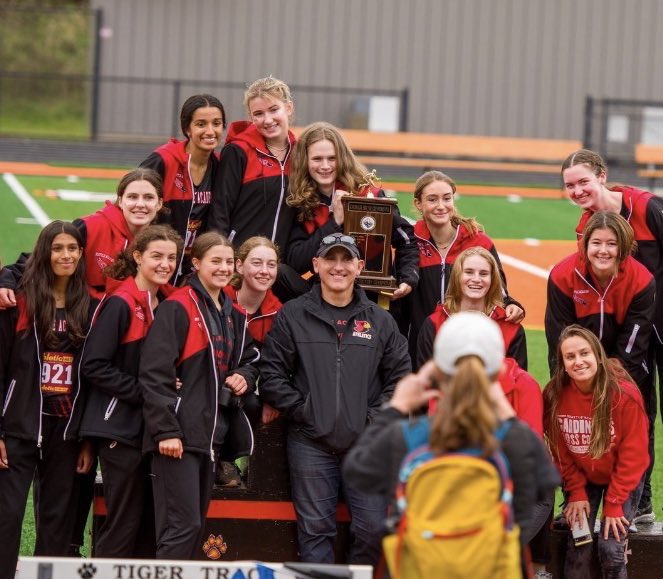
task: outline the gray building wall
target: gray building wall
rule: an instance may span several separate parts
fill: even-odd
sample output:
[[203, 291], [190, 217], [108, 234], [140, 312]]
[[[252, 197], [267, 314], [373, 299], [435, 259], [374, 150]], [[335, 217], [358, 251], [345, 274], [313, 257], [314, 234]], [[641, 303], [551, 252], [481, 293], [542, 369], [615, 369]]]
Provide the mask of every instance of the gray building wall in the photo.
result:
[[[172, 84], [156, 84], [101, 82], [99, 132], [168, 135], [173, 125], [173, 113], [185, 97], [196, 92], [213, 92], [227, 105], [229, 120], [243, 118], [242, 89], [205, 85], [212, 80], [243, 84], [270, 73], [296, 86], [394, 90], [409, 89], [408, 126], [410, 131], [545, 138], [582, 138], [585, 96], [663, 100], [663, 36], [658, 30], [663, 22], [663, 1], [654, 0], [90, 0], [93, 8], [102, 8], [105, 32], [101, 40], [101, 75], [145, 79], [196, 80], [204, 84], [183, 83], [177, 96]], [[346, 127], [351, 123], [358, 94], [314, 93], [301, 88], [294, 93], [298, 125], [324, 119]]]

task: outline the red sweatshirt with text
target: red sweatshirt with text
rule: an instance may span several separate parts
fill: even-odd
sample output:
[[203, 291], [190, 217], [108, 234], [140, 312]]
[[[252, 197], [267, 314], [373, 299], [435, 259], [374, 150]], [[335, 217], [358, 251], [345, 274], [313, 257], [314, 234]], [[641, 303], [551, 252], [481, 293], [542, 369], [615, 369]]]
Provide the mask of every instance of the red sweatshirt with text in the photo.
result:
[[631, 493], [638, 485], [649, 464], [648, 443], [648, 421], [641, 395], [636, 386], [626, 381], [619, 382], [621, 392], [616, 394], [613, 401], [611, 428], [611, 442], [609, 450], [596, 460], [588, 454], [591, 431], [593, 393], [584, 394], [572, 381], [562, 389], [556, 415], [559, 431], [556, 446], [551, 449], [555, 461], [562, 475], [564, 489], [570, 502], [588, 500], [585, 485], [589, 483], [608, 487], [604, 496], [603, 513], [606, 517], [623, 517], [623, 504]]

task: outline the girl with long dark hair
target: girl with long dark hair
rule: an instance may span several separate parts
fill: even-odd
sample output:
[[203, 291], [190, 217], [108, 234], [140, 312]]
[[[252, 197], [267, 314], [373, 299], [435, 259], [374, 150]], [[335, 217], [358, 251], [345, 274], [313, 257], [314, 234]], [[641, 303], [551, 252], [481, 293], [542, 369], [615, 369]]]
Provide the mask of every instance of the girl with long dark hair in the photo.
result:
[[141, 167], [145, 167], [155, 170], [163, 180], [164, 204], [169, 210], [169, 215], [162, 221], [171, 225], [184, 240], [184, 249], [172, 280], [175, 285], [184, 276], [191, 272], [190, 256], [191, 248], [196, 236], [208, 230], [208, 220], [210, 207], [218, 195], [215, 183], [219, 159], [215, 149], [221, 145], [221, 138], [226, 125], [225, 109], [219, 99], [209, 94], [195, 94], [186, 99], [181, 108], [180, 115], [180, 126], [185, 139], [181, 140], [172, 137], [169, 142], [159, 147], [141, 163]]
[[96, 302], [90, 299], [86, 282], [82, 240], [79, 230], [69, 222], [53, 221], [42, 230], [27, 264], [18, 292], [17, 306], [0, 312], [0, 390], [2, 405], [0, 452], [0, 539], [0, 577], [13, 577], [18, 556], [22, 521], [30, 485], [35, 475], [41, 489], [37, 506], [35, 555], [66, 556], [70, 545], [78, 496], [76, 473], [86, 473], [92, 464], [91, 446], [79, 442], [78, 430], [84, 403], [84, 395], [79, 379], [81, 355]]

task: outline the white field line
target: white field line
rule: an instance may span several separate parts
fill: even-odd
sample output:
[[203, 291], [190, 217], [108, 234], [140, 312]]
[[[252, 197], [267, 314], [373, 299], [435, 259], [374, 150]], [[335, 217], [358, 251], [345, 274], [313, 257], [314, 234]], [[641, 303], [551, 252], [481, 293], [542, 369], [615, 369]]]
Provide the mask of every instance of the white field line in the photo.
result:
[[534, 265], [511, 256], [500, 253], [499, 256], [502, 263], [510, 266], [530, 274], [547, 280], [549, 276], [550, 271]]
[[52, 221], [48, 216], [12, 173], [3, 173], [3, 179], [14, 193], [18, 199], [22, 202], [39, 225], [43, 227]]
[[[500, 261], [510, 266], [530, 274], [547, 280], [549, 276], [550, 271], [531, 264], [511, 256], [499, 252]], [[410, 224], [414, 225], [415, 221], [407, 216], [403, 216]]]
[[107, 200], [114, 200], [118, 194], [114, 193], [100, 193], [87, 191], [75, 190], [59, 189], [55, 191], [58, 197], [64, 201], [102, 202], [102, 203]]

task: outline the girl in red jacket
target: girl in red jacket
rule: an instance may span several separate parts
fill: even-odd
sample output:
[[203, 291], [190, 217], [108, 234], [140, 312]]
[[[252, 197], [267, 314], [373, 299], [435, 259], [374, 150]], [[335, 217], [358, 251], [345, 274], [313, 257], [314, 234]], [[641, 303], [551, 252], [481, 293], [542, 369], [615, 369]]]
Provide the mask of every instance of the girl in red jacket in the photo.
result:
[[80, 430], [81, 435], [96, 441], [102, 474], [107, 515], [95, 539], [95, 557], [145, 558], [154, 557], [154, 516], [148, 473], [148, 462], [142, 453], [143, 422], [142, 417], [142, 393], [137, 379], [142, 345], [154, 318], [154, 310], [169, 291], [168, 281], [174, 272], [182, 245], [182, 239], [170, 226], [154, 225], [137, 234], [129, 248], [118, 256], [106, 273], [120, 284], [105, 302], [87, 340], [81, 371], [89, 384], [88, 399]]
[[[557, 349], [555, 373], [544, 391], [545, 407], [545, 431], [555, 460], [562, 474], [566, 504], [564, 514], [571, 529], [587, 518], [591, 536], [601, 502], [603, 519], [598, 540], [599, 559], [604, 577], [625, 577], [625, 541], [630, 524], [633, 520], [644, 483], [643, 476], [649, 463], [647, 418], [641, 394], [618, 362], [608, 358], [599, 340], [591, 331], [575, 324], [568, 327], [561, 333]], [[591, 543], [576, 547], [570, 532], [563, 575], [569, 579], [590, 577]]]
[[[244, 103], [249, 120], [235, 122], [231, 124], [221, 158], [215, 189], [218, 193], [213, 200], [210, 214], [209, 227], [225, 235], [237, 248], [252, 236], [264, 236], [272, 240], [286, 256], [288, 244], [295, 221], [295, 211], [286, 204], [291, 157], [295, 142], [295, 136], [290, 130], [290, 123], [295, 109], [289, 87], [285, 82], [271, 76], [254, 81], [245, 92]], [[306, 291], [308, 287], [295, 271], [284, 264], [280, 264], [278, 277], [274, 290], [277, 296], [283, 301]]]
[[507, 321], [502, 299], [503, 292], [497, 263], [490, 252], [481, 247], [473, 247], [463, 251], [458, 257], [451, 278], [444, 304], [438, 305], [434, 313], [426, 319], [419, 334], [417, 353], [417, 368], [422, 366], [433, 356], [433, 345], [438, 331], [451, 315], [463, 311], [480, 311], [495, 321], [500, 329], [504, 340], [506, 355], [504, 368], [500, 374], [499, 381], [510, 403], [519, 417], [541, 436], [543, 431], [543, 402], [539, 385], [527, 372], [527, 355], [525, 331], [521, 324]]
[[[501, 278], [506, 289], [505, 278], [495, 246], [478, 222], [471, 218], [462, 217], [455, 208], [454, 199], [456, 184], [450, 177], [438, 171], [427, 171], [415, 183], [414, 203], [423, 218], [415, 223], [414, 231], [419, 250], [419, 269], [420, 277], [418, 286], [407, 298], [409, 313], [409, 326], [408, 330], [411, 357], [415, 361], [418, 335], [424, 321], [435, 309], [438, 303], [443, 303], [453, 266], [459, 254], [469, 247], [479, 246], [488, 250], [493, 256], [498, 264]], [[519, 322], [524, 316], [524, 311], [521, 306], [505, 293], [506, 315], [508, 321]]]
[[219, 99], [209, 94], [197, 94], [188, 98], [182, 106], [180, 113], [180, 124], [185, 140], [172, 139], [167, 143], [157, 148], [141, 165], [155, 170], [163, 178], [164, 204], [171, 212], [165, 222], [169, 223], [184, 240], [184, 250], [173, 279], [173, 284], [191, 271], [190, 254], [192, 245], [198, 235], [208, 230], [208, 214], [213, 198], [219, 195], [214, 187], [219, 156], [214, 151], [220, 144], [223, 131], [226, 125], [226, 117], [223, 105]]
[[[366, 184], [368, 171], [357, 159], [336, 127], [326, 122], [318, 122], [310, 125], [302, 132], [293, 153], [291, 174], [289, 185], [288, 205], [296, 209], [298, 224], [293, 231], [286, 262], [301, 274], [312, 270], [312, 260], [318, 249], [322, 238], [332, 233], [343, 231], [344, 213], [341, 198], [346, 195], [385, 197], [384, 190]], [[398, 287], [393, 294], [396, 299], [408, 295], [418, 282], [418, 250], [414, 241], [413, 228], [396, 209], [393, 216], [391, 244], [395, 251], [394, 273], [397, 277]]]
[[[125, 249], [137, 233], [154, 222], [163, 205], [162, 181], [158, 174], [149, 169], [138, 168], [129, 172], [118, 182], [116, 203], [107, 202], [102, 209], [91, 215], [74, 220], [73, 223], [80, 232], [85, 249], [84, 258], [86, 265], [85, 274], [89, 291], [92, 297], [99, 299], [106, 293], [106, 275], [104, 271], [114, 260], [117, 254]], [[21, 278], [28, 254], [23, 254], [17, 263], [12, 266], [5, 267], [0, 274], [0, 307], [12, 307], [16, 305], [14, 291]]]
[[210, 217], [210, 227], [226, 235], [237, 247], [250, 237], [260, 235], [270, 238], [282, 249], [286, 248], [294, 220], [294, 211], [286, 205], [291, 153], [295, 143], [295, 135], [288, 129], [295, 109], [288, 84], [271, 76], [254, 81], [245, 92], [244, 103], [249, 120], [233, 122], [230, 126], [225, 146], [222, 152], [216, 187], [220, 195], [213, 199]]
[[[279, 260], [278, 249], [272, 241], [262, 236], [254, 236], [245, 241], [236, 253], [235, 274], [224, 289], [224, 293], [231, 299], [235, 309], [244, 319], [245, 323], [243, 333], [244, 338], [250, 336], [257, 348], [261, 348], [278, 312], [282, 305], [271, 289], [276, 279]], [[245, 397], [244, 409], [254, 425], [271, 423], [281, 414], [267, 403], [261, 403], [255, 395], [250, 394]], [[217, 483], [226, 486], [237, 486], [241, 484], [242, 476], [235, 464], [226, 462], [221, 464], [217, 470]]]

